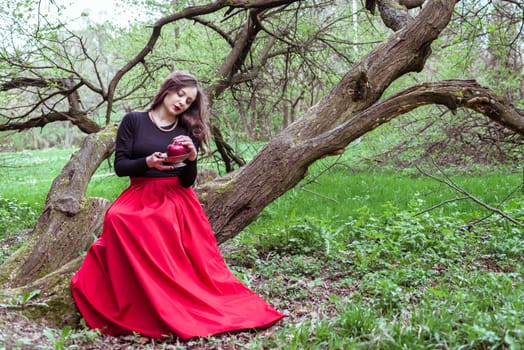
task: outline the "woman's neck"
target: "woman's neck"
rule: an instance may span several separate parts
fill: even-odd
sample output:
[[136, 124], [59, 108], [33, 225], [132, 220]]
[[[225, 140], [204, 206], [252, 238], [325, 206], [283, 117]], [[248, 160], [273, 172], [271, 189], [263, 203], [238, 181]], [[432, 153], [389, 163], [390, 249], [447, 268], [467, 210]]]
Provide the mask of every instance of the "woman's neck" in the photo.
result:
[[169, 126], [176, 122], [178, 117], [174, 115], [168, 114], [165, 110], [161, 108], [157, 108], [150, 111], [151, 116], [156, 124], [161, 127]]

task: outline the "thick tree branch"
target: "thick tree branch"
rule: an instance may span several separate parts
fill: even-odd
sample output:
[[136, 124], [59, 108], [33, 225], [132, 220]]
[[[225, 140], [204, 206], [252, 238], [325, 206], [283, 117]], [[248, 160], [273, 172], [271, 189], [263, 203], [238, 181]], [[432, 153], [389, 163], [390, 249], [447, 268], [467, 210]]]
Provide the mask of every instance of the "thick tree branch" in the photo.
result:
[[47, 79], [36, 77], [38, 78], [30, 77], [19, 77], [0, 83], [0, 91], [8, 91], [12, 89], [18, 89], [22, 88], [29, 87], [45, 88], [57, 85], [63, 85], [63, 79], [57, 78], [51, 78]]
[[[43, 127], [52, 122], [69, 120], [81, 130], [86, 133], [93, 133], [102, 129], [94, 121], [89, 118], [86, 112], [82, 110], [78, 89], [85, 84], [81, 81], [76, 83], [72, 78], [64, 78], [20, 77], [0, 84], [0, 90], [22, 89], [30, 87], [45, 88], [51, 89], [52, 91], [41, 97], [39, 101], [23, 112], [16, 117], [10, 118], [4, 115], [9, 121], [0, 125], [0, 131], [19, 130], [17, 131], [26, 130], [35, 127]], [[62, 101], [55, 98], [58, 96], [66, 96], [68, 103], [68, 111], [58, 111], [57, 105]], [[36, 112], [35, 111], [42, 107], [41, 116], [25, 119]]]
[[[382, 20], [387, 27], [395, 31], [397, 31], [403, 28], [410, 23], [413, 19], [408, 12], [408, 8], [402, 3], [405, 1], [397, 0], [378, 0], [378, 6]], [[419, 1], [422, 3], [425, 1]]]
[[395, 31], [396, 31], [406, 26], [412, 19], [407, 10], [420, 7], [424, 4], [425, 0], [366, 0], [365, 5], [367, 10], [374, 14], [377, 4], [379, 8], [382, 20], [387, 27]]
[[[518, 134], [524, 136], [524, 115], [518, 110], [505, 98], [471, 80], [464, 81], [460, 80], [449, 80], [445, 81], [420, 84], [402, 91], [381, 102], [374, 104], [367, 109], [357, 114], [339, 126], [305, 142], [303, 147], [308, 149], [319, 146], [319, 150], [311, 154], [312, 159], [344, 147], [350, 142], [390, 120], [424, 105], [437, 104], [443, 105], [454, 111], [458, 108], [467, 108], [475, 110]], [[330, 147], [322, 147], [318, 145], [330, 145]]]
[[84, 132], [89, 134], [97, 132], [101, 130], [100, 126], [92, 120], [88, 118], [86, 114], [75, 114], [70, 111], [68, 112], [53, 112], [45, 114], [36, 118], [33, 118], [25, 121], [0, 124], [0, 131], [19, 131], [39, 127], [41, 128], [50, 123], [60, 121], [70, 121]]

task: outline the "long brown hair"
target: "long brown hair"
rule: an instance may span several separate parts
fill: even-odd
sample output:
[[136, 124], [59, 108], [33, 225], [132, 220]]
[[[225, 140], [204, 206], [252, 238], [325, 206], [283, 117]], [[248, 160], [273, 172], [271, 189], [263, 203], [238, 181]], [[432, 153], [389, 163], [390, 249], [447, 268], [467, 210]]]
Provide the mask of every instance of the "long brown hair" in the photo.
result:
[[148, 109], [150, 111], [161, 105], [169, 92], [176, 92], [185, 87], [195, 87], [197, 90], [197, 95], [195, 99], [191, 104], [188, 109], [178, 116], [180, 124], [187, 128], [191, 135], [198, 140], [202, 151], [205, 149], [209, 142], [209, 129], [207, 123], [207, 98], [200, 87], [196, 78], [190, 74], [185, 72], [175, 71], [168, 76], [161, 85]]

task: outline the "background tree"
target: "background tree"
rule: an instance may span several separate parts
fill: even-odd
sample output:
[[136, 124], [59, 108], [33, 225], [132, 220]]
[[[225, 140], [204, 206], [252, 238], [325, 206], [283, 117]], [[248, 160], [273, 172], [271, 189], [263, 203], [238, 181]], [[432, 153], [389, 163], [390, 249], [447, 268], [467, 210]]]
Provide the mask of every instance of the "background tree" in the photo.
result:
[[[49, 30], [49, 35], [42, 39], [40, 26], [30, 34], [22, 52], [4, 48], [2, 54], [5, 59], [17, 63], [20, 74], [6, 74], [0, 85], [9, 94], [4, 101], [23, 97], [19, 104], [2, 111], [6, 130], [23, 129], [35, 125], [45, 125], [51, 120], [68, 120], [89, 135], [54, 182], [45, 203], [43, 213], [25, 245], [0, 267], [0, 279], [8, 294], [38, 288], [43, 290], [42, 296], [53, 308], [36, 310], [57, 318], [74, 316], [72, 301], [66, 291], [70, 276], [80, 264], [79, 252], [87, 248], [92, 234], [97, 233], [107, 201], [85, 198], [85, 191], [90, 178], [101, 162], [113, 152], [115, 110], [145, 106], [158, 82], [177, 60], [156, 47], [173, 36], [187, 45], [177, 47], [195, 61], [193, 40], [184, 40], [183, 36], [195, 34], [176, 25], [184, 19], [194, 21], [206, 35], [220, 35], [227, 50], [204, 50], [207, 54], [220, 57], [214, 78], [205, 81], [215, 112], [232, 107], [219, 102], [226, 90], [234, 92], [242, 84], [248, 84], [252, 95], [268, 90], [266, 103], [275, 105], [273, 97], [292, 88], [291, 107], [300, 106], [300, 101], [308, 101], [312, 104], [282, 131], [274, 135], [250, 163], [196, 189], [220, 243], [233, 237], [255, 218], [265, 206], [301, 181], [312, 163], [347, 146], [352, 141], [396, 117], [423, 105], [438, 104], [452, 110], [467, 108], [482, 114], [520, 135], [524, 135], [524, 119], [520, 110], [514, 109], [508, 99], [471, 81], [451, 80], [419, 84], [402, 90], [392, 89], [395, 83], [406, 84], [401, 78], [409, 73], [421, 72], [432, 52], [431, 45], [448, 25], [455, 7], [455, 0], [429, 0], [411, 16], [408, 7], [391, 1], [376, 1], [376, 8], [385, 24], [395, 32], [357, 59], [353, 50], [340, 50], [349, 41], [338, 43], [324, 26], [328, 23], [336, 24], [339, 18], [331, 17], [327, 7], [321, 14], [326, 21], [312, 21], [313, 3], [278, 0], [259, 0], [251, 2], [221, 1], [179, 9], [154, 22], [150, 35], [144, 38], [142, 33], [129, 32], [126, 41], [116, 41], [126, 53], [130, 37], [142, 43], [132, 58], [116, 57], [113, 62], [122, 62], [113, 74], [103, 74], [97, 67], [100, 58], [89, 51], [87, 43], [82, 37], [70, 31]], [[262, 72], [282, 72], [286, 72], [281, 80], [259, 81]], [[298, 82], [311, 82], [303, 91], [298, 84], [292, 87], [286, 80], [292, 72], [299, 76]], [[308, 72], [319, 72], [314, 67], [324, 69], [324, 80]], [[254, 107], [266, 100], [250, 98], [246, 100]], [[221, 22], [214, 22], [200, 16], [219, 16]], [[345, 38], [347, 34], [340, 26], [336, 38]], [[303, 57], [302, 66], [296, 66], [293, 57]], [[320, 99], [320, 87], [332, 89]], [[261, 114], [255, 112], [255, 125], [260, 125]], [[301, 25], [307, 26], [299, 38], [297, 29]], [[287, 13], [286, 22], [277, 17]], [[27, 96], [38, 96], [24, 103]], [[288, 28], [291, 18], [297, 22]], [[271, 91], [272, 85], [282, 88]], [[84, 74], [83, 65], [90, 67]], [[219, 28], [216, 23], [228, 23]], [[333, 51], [325, 57], [326, 49]], [[305, 62], [313, 63], [304, 69]], [[231, 96], [250, 96], [236, 93]]]
[[[482, 84], [490, 87], [505, 97], [518, 108], [523, 108], [518, 87], [522, 82], [521, 52], [517, 49], [522, 45], [521, 21], [522, 3], [503, 1], [460, 1], [456, 7], [455, 18], [438, 40], [429, 65], [430, 79], [450, 79], [454, 78], [469, 79], [473, 77]], [[466, 168], [474, 164], [517, 164], [522, 161], [523, 154], [520, 148], [524, 139], [519, 135], [486, 119], [479, 118], [475, 112], [468, 110], [459, 110], [453, 113], [448, 109], [432, 106], [416, 112], [408, 114], [403, 118], [395, 121], [389, 127], [395, 136], [389, 149], [383, 154], [377, 154], [377, 161], [392, 161], [401, 166], [415, 162], [423, 162], [433, 158], [439, 165], [453, 165]], [[419, 150], [419, 157], [415, 159], [404, 156], [406, 150]], [[419, 75], [409, 83], [418, 82]], [[392, 127], [398, 127], [396, 132]]]

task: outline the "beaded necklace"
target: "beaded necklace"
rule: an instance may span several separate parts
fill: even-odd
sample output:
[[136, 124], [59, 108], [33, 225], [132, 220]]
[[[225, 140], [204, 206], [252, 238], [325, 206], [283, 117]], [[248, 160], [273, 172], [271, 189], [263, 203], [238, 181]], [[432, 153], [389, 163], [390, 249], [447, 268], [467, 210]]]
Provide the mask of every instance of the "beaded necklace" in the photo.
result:
[[158, 125], [152, 111], [149, 111], [148, 115], [155, 126], [160, 130], [164, 132], [169, 132], [175, 129], [178, 123], [178, 116], [176, 119], [174, 123], [169, 126], [163, 127]]

